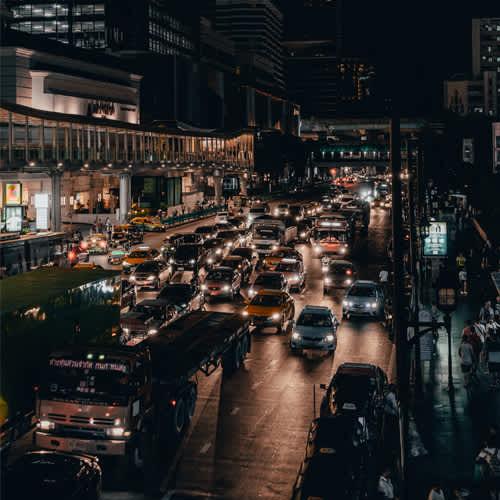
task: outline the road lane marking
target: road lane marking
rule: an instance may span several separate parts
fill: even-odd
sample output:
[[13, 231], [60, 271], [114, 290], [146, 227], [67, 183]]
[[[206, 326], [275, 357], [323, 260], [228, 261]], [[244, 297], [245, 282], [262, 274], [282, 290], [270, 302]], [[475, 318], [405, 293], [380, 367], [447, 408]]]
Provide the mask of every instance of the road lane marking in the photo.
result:
[[239, 412], [240, 408], [238, 407], [236, 407], [232, 409], [230, 413], [230, 415], [235, 415]]
[[204, 444], [200, 450], [200, 454], [206, 454], [211, 447], [211, 443], [209, 442], [208, 442]]

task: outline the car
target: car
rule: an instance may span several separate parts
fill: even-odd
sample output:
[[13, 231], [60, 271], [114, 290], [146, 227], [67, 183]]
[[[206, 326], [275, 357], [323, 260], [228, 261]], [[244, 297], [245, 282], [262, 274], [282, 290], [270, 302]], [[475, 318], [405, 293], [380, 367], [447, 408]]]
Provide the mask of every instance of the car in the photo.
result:
[[230, 255], [221, 260], [220, 266], [222, 266], [231, 268], [238, 271], [241, 274], [243, 282], [247, 282], [251, 276], [252, 270], [250, 263], [247, 259], [238, 255]]
[[204, 261], [205, 251], [202, 245], [194, 244], [181, 244], [176, 249], [169, 261], [175, 271], [195, 270], [203, 265]]
[[182, 239], [182, 243], [186, 244], [191, 243], [200, 244], [204, 242], [205, 238], [202, 234], [193, 232], [195, 233], [183, 233], [180, 235]]
[[157, 221], [150, 217], [136, 217], [131, 220], [131, 224], [141, 229], [146, 232], [161, 232], [166, 230], [166, 227], [162, 223]]
[[328, 262], [323, 263], [322, 267], [323, 279], [323, 293], [327, 295], [332, 288], [343, 288], [350, 287], [356, 279], [357, 275], [357, 270], [352, 262], [345, 260], [328, 260]]
[[284, 274], [282, 273], [270, 271], [266, 271], [259, 274], [251, 285], [248, 291], [249, 298], [251, 298], [257, 294], [260, 290], [266, 289], [271, 290], [276, 290], [285, 292], [289, 292], [289, 284]]
[[211, 266], [219, 262], [226, 256], [230, 249], [224, 245], [224, 240], [218, 238], [214, 238], [206, 241], [203, 245], [206, 257], [206, 264]]
[[149, 260], [138, 264], [133, 273], [129, 278], [130, 282], [135, 284], [138, 287], [152, 288], [158, 290], [163, 284], [167, 282], [171, 275], [172, 271], [171, 267], [162, 260]]
[[275, 268], [281, 260], [286, 258], [290, 259], [303, 260], [302, 254], [298, 251], [293, 248], [289, 247], [278, 247], [276, 250], [272, 251], [269, 255], [265, 257], [264, 262], [264, 268], [267, 270], [274, 270]]
[[293, 290], [298, 291], [302, 290], [306, 284], [306, 275], [303, 264], [301, 260], [293, 259], [289, 259], [285, 258], [280, 261], [274, 270], [277, 272], [283, 273], [288, 282], [291, 291]]
[[273, 212], [273, 215], [279, 217], [283, 216], [284, 217], [289, 216], [290, 212], [290, 208], [288, 203], [281, 203], [276, 206], [276, 207]]
[[245, 229], [249, 226], [248, 225], [247, 217], [243, 215], [235, 215], [229, 218], [228, 219], [228, 223], [232, 224], [235, 228], [240, 229]]
[[253, 248], [249, 247], [240, 247], [232, 250], [231, 255], [238, 255], [243, 257], [249, 261], [251, 265], [252, 271], [253, 272], [258, 264], [259, 260], [259, 256], [257, 252]]
[[364, 498], [372, 498], [368, 485], [374, 482], [367, 482], [366, 463], [367, 448], [364, 444], [368, 442], [368, 431], [357, 419], [347, 415], [338, 415], [334, 417], [315, 418], [311, 424], [307, 439], [305, 455], [293, 487], [291, 500], [317, 500], [321, 499], [350, 500], [360, 500]]
[[59, 451], [37, 450], [27, 452], [8, 466], [2, 479], [3, 498], [20, 500], [47, 499], [82, 500], [92, 500], [100, 498], [102, 485], [102, 470], [96, 457], [82, 453], [67, 453]]
[[94, 262], [86, 262], [78, 261], [73, 267], [73, 269], [85, 269], [102, 270], [103, 268], [102, 266], [97, 264]]
[[[125, 244], [125, 242], [129, 242], [133, 244], [143, 243], [143, 231], [138, 228], [138, 227], [131, 224], [125, 224], [123, 225], [118, 225], [114, 226], [111, 241], [114, 245], [119, 244]], [[116, 238], [113, 236], [116, 235]]]
[[[101, 234], [92, 234], [85, 240], [87, 243], [87, 250], [90, 255], [97, 254], [107, 254], [108, 250], [108, 244], [105, 235]], [[83, 248], [83, 241], [80, 246]]]
[[256, 218], [257, 218], [267, 214], [268, 213], [268, 209], [260, 204], [259, 205], [253, 206], [250, 209], [247, 216], [247, 220], [250, 225]]
[[229, 231], [237, 229], [233, 225], [226, 221], [224, 222], [218, 222], [215, 224], [214, 225], [216, 229], [216, 232], [217, 236], [222, 231]]
[[145, 299], [140, 302], [132, 309], [125, 313], [120, 313], [120, 327], [122, 332], [120, 342], [124, 344], [132, 339], [141, 340], [148, 336], [157, 334], [160, 328], [164, 327], [177, 318], [177, 309], [172, 305], [161, 299]]
[[387, 385], [387, 376], [380, 367], [374, 365], [361, 363], [344, 363], [339, 366], [329, 385], [320, 387], [327, 389], [320, 406], [320, 416], [327, 417], [339, 414], [349, 414], [369, 418], [371, 423], [381, 424], [384, 402], [384, 391]]
[[215, 222], [218, 223], [226, 223], [231, 215], [230, 213], [226, 211], [221, 211], [223, 212], [217, 212], [216, 216], [215, 217]]
[[122, 264], [126, 257], [126, 254], [124, 250], [120, 248], [115, 249], [111, 251], [111, 252], [108, 256], [107, 260], [108, 264], [113, 265], [118, 265]]
[[224, 297], [232, 299], [240, 292], [242, 283], [241, 273], [228, 267], [219, 266], [209, 271], [202, 286], [202, 289], [205, 295], [211, 298], [214, 297]]
[[156, 258], [160, 255], [159, 251], [148, 246], [141, 246], [133, 250], [129, 254], [126, 258], [123, 263], [123, 270], [126, 274], [132, 272], [135, 267], [142, 262]]
[[289, 208], [289, 214], [292, 219], [296, 222], [303, 220], [305, 213], [304, 207], [301, 205], [291, 205]]
[[115, 231], [113, 231], [109, 242], [109, 246], [114, 247], [116, 247], [124, 245], [128, 240], [128, 234], [127, 232], [122, 230], [118, 231], [115, 228]]
[[282, 291], [262, 289], [248, 303], [242, 313], [243, 317], [248, 318], [255, 327], [259, 329], [270, 327], [276, 329], [277, 333], [283, 333], [289, 323], [294, 317], [295, 312], [294, 299], [287, 293]]
[[381, 316], [383, 312], [384, 302], [384, 293], [382, 288], [374, 281], [361, 280], [357, 280], [346, 293], [343, 302], [343, 318], [349, 319], [353, 316], [365, 316], [377, 318]]
[[162, 256], [168, 261], [174, 254], [177, 247], [184, 242], [184, 235], [180, 233], [175, 233], [163, 239], [163, 243], [161, 248]]
[[181, 316], [190, 312], [201, 310], [204, 306], [205, 302], [204, 293], [196, 280], [186, 283], [171, 283], [165, 286], [158, 295], [158, 299], [165, 301], [170, 305], [175, 306], [177, 313], [177, 317]]
[[293, 331], [290, 340], [290, 347], [294, 352], [306, 350], [326, 351], [333, 354], [337, 345], [337, 331], [339, 323], [333, 311], [327, 307], [321, 306], [306, 305], [293, 325]]
[[310, 222], [306, 220], [300, 220], [297, 225], [297, 239], [301, 242], [308, 243], [310, 242], [311, 234], [311, 229]]
[[224, 230], [224, 231], [218, 231], [217, 238], [224, 240], [224, 246], [231, 248], [235, 248], [240, 245], [241, 238], [239, 232], [235, 230]]
[[204, 225], [196, 228], [194, 232], [197, 234], [200, 234], [204, 236], [206, 241], [206, 239], [215, 238], [217, 234], [217, 228], [213, 225]]

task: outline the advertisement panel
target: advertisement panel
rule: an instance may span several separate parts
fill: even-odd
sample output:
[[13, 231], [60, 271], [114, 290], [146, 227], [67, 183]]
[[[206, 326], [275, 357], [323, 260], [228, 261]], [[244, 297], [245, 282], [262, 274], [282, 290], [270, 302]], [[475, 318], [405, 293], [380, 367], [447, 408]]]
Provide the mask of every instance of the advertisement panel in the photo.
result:
[[429, 231], [429, 235], [424, 240], [423, 255], [427, 257], [447, 257], [447, 223], [443, 222], [431, 221]]
[[23, 218], [23, 206], [11, 207], [5, 207], [6, 221], [6, 232], [21, 232], [22, 228]]
[[5, 189], [5, 205], [10, 206], [21, 205], [22, 203], [21, 183], [7, 183]]

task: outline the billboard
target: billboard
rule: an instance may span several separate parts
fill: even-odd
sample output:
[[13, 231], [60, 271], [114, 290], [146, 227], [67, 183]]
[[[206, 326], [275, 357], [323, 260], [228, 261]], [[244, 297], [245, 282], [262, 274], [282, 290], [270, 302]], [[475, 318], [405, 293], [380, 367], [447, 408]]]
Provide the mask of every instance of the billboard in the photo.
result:
[[423, 255], [427, 257], [447, 257], [447, 222], [430, 221], [429, 235], [424, 240]]
[[6, 225], [5, 227], [7, 232], [21, 232], [22, 228], [23, 220], [23, 206], [10, 207], [5, 207]]
[[14, 206], [22, 204], [21, 183], [5, 183], [5, 206]]

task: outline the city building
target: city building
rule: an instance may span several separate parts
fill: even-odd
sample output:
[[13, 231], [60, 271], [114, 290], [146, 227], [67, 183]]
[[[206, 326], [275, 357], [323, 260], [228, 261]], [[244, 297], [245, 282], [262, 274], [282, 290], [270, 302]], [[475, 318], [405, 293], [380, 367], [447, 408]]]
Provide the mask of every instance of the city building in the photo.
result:
[[485, 113], [484, 83], [481, 79], [473, 80], [466, 79], [464, 76], [457, 75], [457, 76], [444, 82], [445, 108], [459, 115], [464, 116], [474, 113]]
[[103, 54], [93, 57], [93, 62], [89, 62], [85, 51], [57, 43], [48, 39], [35, 39], [28, 35], [7, 29], [2, 34], [2, 45], [0, 49], [0, 59], [1, 63], [0, 84], [2, 100], [35, 109], [66, 114], [99, 118], [105, 121], [110, 120], [136, 124], [140, 123], [140, 86], [142, 77], [123, 69], [123, 63], [117, 58]]
[[239, 54], [237, 64], [243, 66], [237, 70], [243, 73], [249, 79], [248, 83], [268, 91], [274, 89], [283, 91], [285, 87], [283, 55], [283, 16], [281, 12], [271, 0], [216, 0], [211, 12], [207, 12], [207, 17], [211, 18], [215, 29], [233, 42]]
[[354, 115], [361, 113], [372, 112], [376, 111], [375, 79], [376, 75], [375, 71], [375, 67], [366, 60], [362, 58], [348, 57], [344, 57], [339, 60], [338, 75], [338, 94], [339, 98], [338, 111], [341, 116]]

